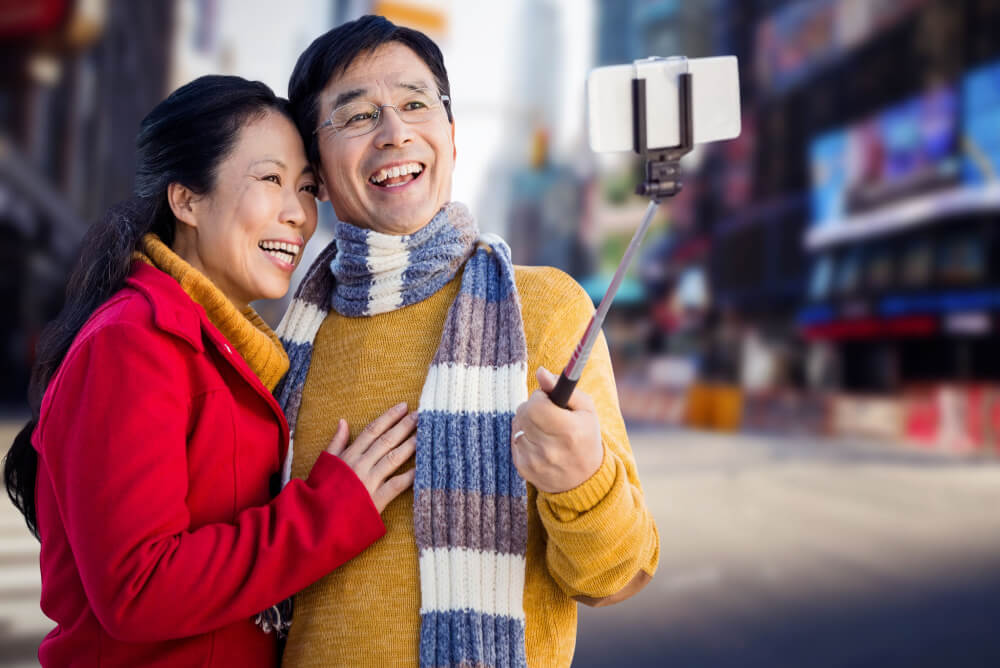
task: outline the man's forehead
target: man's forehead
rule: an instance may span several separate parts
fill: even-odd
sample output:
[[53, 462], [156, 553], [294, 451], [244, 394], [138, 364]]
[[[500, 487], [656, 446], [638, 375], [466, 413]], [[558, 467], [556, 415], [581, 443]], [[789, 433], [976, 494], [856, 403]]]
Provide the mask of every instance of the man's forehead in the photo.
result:
[[408, 70], [399, 70], [387, 73], [377, 71], [377, 67], [367, 71], [349, 71], [344, 75], [331, 77], [324, 90], [324, 95], [336, 95], [343, 91], [357, 89], [370, 90], [383, 87], [391, 89], [402, 87], [409, 87], [413, 84], [430, 87], [434, 87], [433, 76], [425, 69], [415, 68]]

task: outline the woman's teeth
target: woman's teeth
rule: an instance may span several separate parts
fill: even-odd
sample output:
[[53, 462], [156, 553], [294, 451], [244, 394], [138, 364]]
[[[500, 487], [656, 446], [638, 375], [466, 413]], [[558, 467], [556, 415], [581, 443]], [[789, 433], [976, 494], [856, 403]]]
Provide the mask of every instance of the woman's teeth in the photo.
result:
[[418, 163], [410, 163], [408, 164], [394, 166], [390, 168], [382, 169], [372, 175], [369, 180], [375, 185], [384, 186], [388, 187], [401, 184], [413, 179], [407, 178], [411, 173], [415, 179], [423, 170], [423, 166]]
[[282, 242], [264, 241], [257, 244], [263, 251], [284, 262], [293, 263], [298, 255], [301, 247], [297, 245]]

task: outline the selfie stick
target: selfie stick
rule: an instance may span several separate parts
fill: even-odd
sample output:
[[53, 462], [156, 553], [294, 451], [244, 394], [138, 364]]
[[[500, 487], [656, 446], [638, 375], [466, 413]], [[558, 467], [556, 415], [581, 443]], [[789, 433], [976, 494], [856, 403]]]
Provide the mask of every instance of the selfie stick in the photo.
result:
[[651, 199], [641, 224], [631, 240], [606, 292], [582, 337], [548, 398], [563, 409], [567, 406], [603, 324], [606, 315], [628, 268], [653, 218], [660, 200], [676, 195], [682, 190], [680, 158], [692, 150], [693, 144], [691, 93], [691, 73], [683, 73], [679, 75], [678, 88], [680, 144], [676, 147], [647, 149], [645, 78], [632, 78], [633, 150], [646, 158], [645, 179], [636, 189], [636, 193]]

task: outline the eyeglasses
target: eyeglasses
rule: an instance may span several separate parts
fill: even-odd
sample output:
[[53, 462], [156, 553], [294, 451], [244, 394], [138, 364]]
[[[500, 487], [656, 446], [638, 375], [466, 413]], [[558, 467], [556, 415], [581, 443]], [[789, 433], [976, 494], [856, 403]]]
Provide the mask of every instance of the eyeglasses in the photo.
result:
[[335, 134], [345, 137], [356, 137], [372, 132], [378, 127], [385, 108], [393, 108], [401, 120], [409, 124], [423, 123], [435, 117], [435, 111], [451, 102], [447, 95], [440, 95], [435, 91], [425, 88], [407, 90], [394, 104], [379, 105], [368, 101], [353, 101], [336, 108], [331, 112], [330, 117], [315, 130], [314, 134], [327, 127], [332, 128]]

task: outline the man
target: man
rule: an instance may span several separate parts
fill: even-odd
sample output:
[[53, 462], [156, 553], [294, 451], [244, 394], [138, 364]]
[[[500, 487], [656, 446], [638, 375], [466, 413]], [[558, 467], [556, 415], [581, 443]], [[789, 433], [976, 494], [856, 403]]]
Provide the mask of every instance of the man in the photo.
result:
[[449, 200], [456, 155], [448, 79], [439, 48], [423, 34], [370, 15], [320, 36], [300, 57], [288, 85], [293, 112], [339, 221], [334, 240], [310, 269], [280, 329], [293, 363], [279, 395], [294, 433], [289, 475], [304, 476], [343, 418], [351, 425], [366, 425], [388, 405], [401, 400], [418, 409], [415, 491], [402, 493], [382, 514], [388, 533], [362, 555], [298, 595], [284, 659], [287, 666], [494, 665], [569, 666], [576, 641], [576, 601], [603, 606], [631, 596], [652, 577], [658, 561], [659, 539], [643, 497], [617, 401], [606, 343], [600, 340], [567, 409], [556, 407], [544, 393], [556, 384], [550, 370], [564, 365], [593, 312], [588, 297], [570, 277], [552, 268], [511, 267], [508, 248], [495, 237], [480, 237], [468, 210]]

